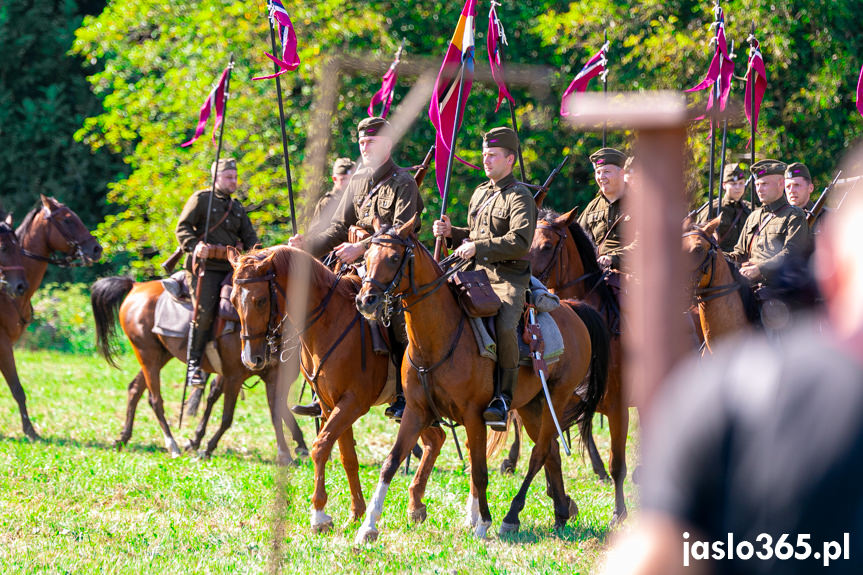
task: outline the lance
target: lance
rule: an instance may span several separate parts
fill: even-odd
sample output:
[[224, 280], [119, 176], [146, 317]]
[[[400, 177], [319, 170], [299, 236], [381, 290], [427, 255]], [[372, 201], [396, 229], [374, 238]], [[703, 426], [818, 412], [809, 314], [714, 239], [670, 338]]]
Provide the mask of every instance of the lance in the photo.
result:
[[[231, 53], [225, 87], [222, 120], [220, 125], [215, 165], [213, 172], [211, 187], [209, 194], [202, 241], [205, 245], [207, 243], [214, 195], [219, 168], [219, 163], [222, 146], [224, 129], [227, 118], [227, 104], [229, 99], [231, 74], [234, 66], [234, 57]], [[198, 264], [198, 272], [196, 276], [196, 285], [192, 320], [190, 324], [187, 340], [187, 365], [183, 389], [181, 408], [178, 425], [178, 429], [182, 428], [182, 424], [187, 391], [193, 373], [189, 366], [189, 360], [192, 348], [192, 339], [197, 327], [200, 298], [200, 284], [205, 271], [205, 265], [206, 259], [202, 259]]]
[[[605, 98], [607, 93], [607, 88], [608, 62], [607, 64], [608, 57], [606, 52], [606, 64], [605, 69], [602, 74], [603, 86], [603, 94]], [[603, 125], [602, 138], [602, 147], [605, 148], [607, 140], [607, 121], [605, 121]], [[603, 46], [608, 45], [608, 39], [607, 28], [604, 32], [604, 42]]]
[[[465, 65], [465, 58], [469, 57], [466, 51], [462, 56], [462, 60], [459, 75], [459, 86], [456, 105], [456, 112], [454, 120], [453, 130], [446, 170], [447, 169], [442, 199], [440, 219], [446, 215], [455, 152], [458, 129], [460, 125], [460, 119], [461, 105], [463, 100]], [[435, 261], [439, 261], [444, 241], [443, 237], [436, 237], [434, 256]]]
[[[751, 127], [750, 142], [751, 148], [750, 167], [755, 164], [756, 158], [756, 126], [754, 120], [755, 105], [754, 98], [755, 69], [749, 69], [749, 78], [747, 81], [747, 88], [750, 98], [750, 104], [752, 108], [750, 120]], [[749, 38], [750, 46], [750, 65], [755, 49], [755, 23], [753, 21]], [[751, 206], [755, 207], [755, 184], [753, 180], [750, 190], [750, 202]]]
[[[522, 181], [526, 181], [526, 174], [520, 140], [515, 106], [512, 100], [507, 99], [510, 112], [511, 123], [519, 143], [517, 151], [517, 155]], [[497, 48], [502, 65], [504, 52], [503, 51], [503, 45], [508, 45], [505, 37], [501, 32], [501, 38]], [[496, 2], [492, 1], [492, 5], [501, 5]], [[498, 19], [499, 26], [503, 26], [502, 25]]]
[[[713, 106], [710, 116], [710, 123], [711, 139], [709, 161], [708, 186], [708, 218], [712, 219], [715, 215], [713, 203], [714, 195], [714, 170], [716, 155], [716, 139], [717, 117], [717, 110], [720, 104], [721, 94], [720, 87], [721, 79], [722, 57], [719, 61], [720, 72], [719, 76], [713, 86], [714, 93]], [[716, 40], [718, 42], [719, 35], [720, 11], [718, 0], [717, 0], [714, 9], [716, 19], [715, 23], [717, 27]]]
[[[723, 127], [721, 148], [720, 161], [718, 192], [718, 205], [721, 206], [723, 197], [723, 184], [724, 172], [726, 161], [727, 142], [728, 120], [727, 110], [723, 118]], [[732, 39], [729, 57], [732, 61], [735, 56], [734, 51], [734, 41]], [[720, 59], [720, 66], [722, 62]]]
[[[279, 66], [274, 60], [274, 70], [276, 74], [274, 80], [276, 85], [282, 142], [284, 162], [288, 191], [291, 221], [293, 236], [298, 233], [294, 200], [292, 181], [285, 123], [285, 118], [282, 92], [279, 73]], [[270, 33], [272, 53], [277, 55], [275, 36], [275, 15], [271, 12], [269, 17], [270, 27]]]

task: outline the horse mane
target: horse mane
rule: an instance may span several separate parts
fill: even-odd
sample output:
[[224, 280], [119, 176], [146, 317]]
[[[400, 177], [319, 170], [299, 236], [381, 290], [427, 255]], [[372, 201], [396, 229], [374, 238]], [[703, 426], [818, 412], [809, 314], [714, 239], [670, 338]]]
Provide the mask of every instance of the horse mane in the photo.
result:
[[[328, 289], [336, 279], [336, 275], [319, 261], [304, 251], [284, 245], [278, 245], [273, 247], [253, 250], [239, 257], [236, 267], [236, 271], [250, 266], [257, 271], [272, 265], [277, 275], [285, 275], [290, 276], [293, 272], [299, 257], [305, 257], [309, 262], [310, 284], [320, 286]], [[350, 275], [339, 279], [336, 289], [336, 293], [346, 298], [353, 299], [359, 290], [360, 283]]]
[[[437, 276], [441, 276], [445, 273], [437, 261], [435, 261], [432, 253], [426, 246], [419, 241], [415, 234], [412, 233], [410, 237], [416, 247], [427, 255], [429, 260], [432, 262]], [[378, 230], [372, 237], [377, 237], [387, 235], [395, 237], [399, 237], [398, 232], [398, 227], [394, 225], [388, 225]]]
[[35, 216], [41, 208], [41, 201], [36, 206], [27, 213], [22, 221], [19, 225], [16, 230], [16, 234], [20, 238], [22, 233], [29, 229], [32, 224], [33, 220]]

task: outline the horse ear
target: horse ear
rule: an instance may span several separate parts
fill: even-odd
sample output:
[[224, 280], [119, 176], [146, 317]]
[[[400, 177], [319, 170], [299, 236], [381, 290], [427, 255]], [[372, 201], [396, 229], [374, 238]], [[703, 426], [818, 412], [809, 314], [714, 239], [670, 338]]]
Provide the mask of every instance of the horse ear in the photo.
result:
[[399, 228], [397, 233], [399, 237], [403, 239], [407, 239], [415, 230], [417, 221], [419, 217], [419, 214], [415, 214], [409, 221], [404, 224]]
[[14, 226], [13, 225], [13, 217], [12, 213], [7, 213], [5, 219], [5, 223], [10, 227]]
[[232, 268], [236, 269], [241, 253], [233, 246], [228, 245], [226, 248], [227, 254], [227, 259], [230, 264]]
[[578, 207], [576, 207], [568, 212], [560, 216], [555, 220], [554, 225], [557, 228], [568, 228], [577, 217]]
[[718, 216], [707, 223], [703, 230], [706, 234], [711, 235], [715, 233], [720, 223], [721, 217], [722, 216]]
[[372, 221], [374, 231], [375, 233], [379, 232], [382, 227], [383, 227], [383, 224], [380, 218], [376, 215], [373, 218], [373, 223]]
[[692, 229], [693, 226], [695, 222], [693, 218], [690, 216], [688, 216], [683, 219], [682, 226], [682, 230], [680, 230], [684, 233]]
[[45, 210], [49, 213], [51, 212], [53, 207], [51, 202], [51, 198], [48, 197], [43, 194], [40, 194], [40, 200], [44, 210]]

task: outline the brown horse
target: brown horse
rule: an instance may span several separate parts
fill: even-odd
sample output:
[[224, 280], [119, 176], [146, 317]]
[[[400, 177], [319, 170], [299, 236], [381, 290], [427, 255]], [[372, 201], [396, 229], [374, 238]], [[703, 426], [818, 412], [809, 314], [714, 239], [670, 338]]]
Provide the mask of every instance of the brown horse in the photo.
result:
[[[49, 264], [61, 265], [90, 264], [101, 259], [102, 249], [98, 242], [89, 232], [80, 219], [71, 209], [52, 198], [41, 196], [39, 204], [27, 214], [15, 233], [24, 257], [20, 264], [24, 269], [26, 288], [14, 298], [0, 292], [0, 368], [18, 405], [25, 435], [34, 440], [39, 438], [30, 421], [26, 405], [26, 396], [18, 376], [12, 348], [32, 320], [31, 298], [42, 282]], [[56, 252], [64, 255], [58, 258], [53, 257]]]
[[[577, 207], [561, 216], [548, 209], [541, 210], [529, 256], [533, 273], [554, 293], [562, 298], [574, 298], [585, 302], [601, 312], [612, 335], [607, 387], [597, 411], [608, 417], [611, 446], [609, 468], [615, 487], [615, 507], [611, 524], [616, 525], [627, 516], [623, 487], [627, 471], [625, 450], [629, 421], [628, 407], [632, 405], [625, 394], [622, 373], [623, 357], [619, 333], [611, 327], [619, 316], [616, 301], [603, 279], [603, 273], [597, 263], [595, 248], [590, 238], [576, 221]], [[587, 445], [594, 471], [604, 480], [609, 479], [592, 437]]]
[[[409, 341], [402, 372], [407, 405], [394, 446], [383, 464], [378, 485], [369, 510], [356, 538], [357, 543], [376, 539], [378, 532], [376, 527], [391, 480], [421, 432], [444, 416], [465, 426], [470, 459], [471, 485], [467, 508], [467, 524], [478, 538], [483, 538], [491, 524], [487, 495], [488, 477], [486, 455], [487, 431], [482, 415], [493, 394], [492, 374], [495, 363], [478, 355], [471, 329], [453, 294], [444, 286], [445, 276], [430, 254], [412, 235], [416, 217], [399, 228], [387, 228], [376, 233], [366, 254], [367, 275], [357, 299], [358, 309], [368, 317], [379, 315], [391, 305], [403, 305]], [[516, 531], [529, 487], [538, 470], [545, 465], [548, 491], [554, 502], [555, 527], [562, 527], [569, 518], [577, 513], [577, 508], [565, 492], [555, 426], [539, 379], [530, 367], [522, 367], [512, 403], [519, 413], [529, 434], [535, 442], [526, 476], [501, 526], [501, 533]], [[605, 389], [605, 371], [593, 369], [584, 402], [565, 413], [561, 410], [591, 367], [591, 357], [602, 353], [601, 339], [593, 338], [583, 320], [569, 306], [560, 306], [552, 315], [560, 327], [566, 351], [557, 362], [548, 366], [548, 386], [551, 398], [563, 425], [576, 420], [581, 421], [582, 438], [589, 433], [593, 412]], [[425, 518], [425, 507], [422, 502], [427, 476], [411, 485], [408, 509], [414, 521]], [[433, 465], [425, 459], [435, 455], [427, 449], [422, 462]], [[606, 336], [597, 317], [600, 338]]]
[[13, 227], [11, 214], [7, 214], [0, 208], [0, 291], [12, 298], [18, 297], [26, 293], [28, 287], [23, 260], [24, 256]]
[[[111, 342], [116, 335], [117, 319], [133, 348], [141, 369], [128, 385], [126, 419], [116, 446], [121, 449], [131, 438], [137, 403], [146, 388], [149, 392], [149, 402], [162, 430], [166, 447], [174, 458], [181, 454], [165, 417], [161, 390], [160, 371], [172, 357], [186, 362], [187, 337], [169, 337], [153, 333], [156, 302], [164, 290], [160, 281], [136, 282], [129, 278], [111, 277], [98, 280], [91, 289], [91, 301], [96, 325], [98, 349], [110, 364], [116, 368]], [[219, 374], [212, 384], [205, 410], [193, 439], [189, 443], [186, 449], [197, 450], [206, 432], [207, 419], [216, 400], [224, 393], [224, 406], [220, 427], [198, 455], [208, 458], [216, 448], [219, 440], [232, 423], [237, 400], [244, 381], [258, 375], [265, 383], [268, 403], [277, 441], [279, 464], [287, 464], [293, 461], [283, 432], [282, 421], [287, 425], [296, 444], [298, 454], [307, 452], [302, 434], [292, 414], [286, 409], [289, 386], [278, 385], [279, 361], [273, 361], [255, 373], [245, 367], [240, 357], [241, 340], [238, 331], [217, 338], [216, 345], [221, 361], [221, 366], [212, 366], [205, 353], [203, 367], [206, 372]]]
[[726, 259], [715, 238], [715, 231], [719, 224], [720, 219], [716, 218], [704, 225], [692, 225], [682, 236], [684, 253], [691, 259], [693, 297], [696, 304], [706, 349], [710, 352], [716, 341], [730, 334], [738, 332], [748, 328], [757, 315], [757, 305], [747, 282]]
[[[285, 246], [277, 246], [240, 257], [230, 256], [235, 270], [232, 300], [241, 318], [244, 363], [252, 370], [259, 369], [274, 350], [270, 342], [282, 340], [281, 326], [287, 322], [299, 335], [302, 371], [317, 393], [324, 414], [325, 422], [313, 444], [311, 454], [315, 467], [315, 488], [312, 498], [311, 525], [318, 532], [332, 527], [332, 518], [323, 511], [326, 504], [325, 468], [335, 442], [339, 443], [341, 459], [352, 496], [351, 521], [361, 519], [366, 508], [358, 473], [359, 467], [355, 447], [352, 425], [373, 406], [393, 401], [395, 386], [387, 387], [389, 358], [373, 353], [368, 324], [362, 320], [353, 302], [360, 285], [357, 276], [338, 277], [325, 266], [303, 251]], [[436, 457], [445, 438], [441, 429], [431, 428], [423, 434], [426, 451]], [[302, 309], [288, 308], [286, 295], [299, 283], [308, 288], [308, 297]], [[429, 457], [424, 454], [418, 476], [430, 473]]]

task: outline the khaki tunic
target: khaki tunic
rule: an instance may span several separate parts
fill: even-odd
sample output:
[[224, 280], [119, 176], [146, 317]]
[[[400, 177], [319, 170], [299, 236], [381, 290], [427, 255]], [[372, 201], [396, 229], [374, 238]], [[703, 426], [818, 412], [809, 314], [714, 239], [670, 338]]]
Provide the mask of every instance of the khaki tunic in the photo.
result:
[[318, 201], [314, 209], [313, 214], [308, 224], [306, 234], [309, 235], [316, 235], [326, 231], [340, 203], [344, 190], [338, 191], [331, 189], [322, 196]]
[[779, 269], [784, 258], [790, 255], [798, 256], [807, 253], [810, 241], [809, 232], [804, 213], [800, 208], [790, 205], [784, 195], [775, 201], [755, 209], [747, 219], [735, 249], [728, 255], [729, 259], [738, 263], [750, 262], [756, 265], [768, 284], [773, 273]]
[[[468, 228], [454, 227], [448, 242], [451, 247], [456, 247], [466, 240], [474, 242], [477, 251], [472, 263], [473, 269], [484, 269], [492, 283], [492, 287], [502, 301], [502, 307], [495, 320], [498, 350], [498, 363], [504, 370], [518, 367], [517, 325], [523, 310], [526, 290], [530, 281], [530, 265], [527, 258], [537, 222], [537, 209], [532, 194], [510, 174], [495, 184], [489, 181], [479, 186], [471, 197], [468, 214]], [[488, 200], [498, 193], [493, 200]]]
[[[745, 200], [733, 201], [725, 194], [719, 212], [720, 222], [716, 232], [721, 250], [726, 253], [733, 251], [742, 232], [747, 219], [752, 210], [751, 205]], [[708, 223], [709, 211], [706, 207], [698, 216], [697, 223], [703, 224]], [[713, 211], [715, 212], [719, 203], [718, 198], [713, 201]]]
[[[328, 227], [321, 233], [306, 238], [307, 251], [320, 259], [340, 244], [347, 241], [349, 228], [355, 225], [373, 233], [374, 218], [378, 217], [383, 225], [401, 225], [423, 211], [423, 203], [413, 176], [407, 170], [398, 167], [391, 159], [375, 171], [368, 167], [360, 168], [351, 178], [333, 218]], [[417, 231], [420, 225], [418, 220]]]
[[623, 229], [631, 216], [622, 208], [623, 197], [611, 203], [603, 194], [599, 193], [587, 206], [578, 219], [579, 225], [589, 234], [597, 248], [597, 256], [607, 255], [611, 257], [611, 269], [622, 270], [622, 256], [633, 249], [635, 242], [625, 243]]
[[[218, 227], [207, 234], [207, 243], [215, 245], [232, 246], [244, 249], [251, 249], [258, 241], [258, 237], [242, 204], [235, 199], [231, 204], [231, 196], [218, 190], [214, 193], [209, 225], [211, 228], [222, 219], [230, 204], [232, 210]], [[183, 251], [187, 252], [184, 267], [187, 271], [192, 271], [192, 252], [203, 234], [206, 223], [206, 215], [210, 190], [201, 190], [194, 193], [186, 203], [182, 211], [175, 231], [177, 239]], [[227, 272], [231, 270], [230, 264], [225, 260], [207, 260], [206, 270]]]

